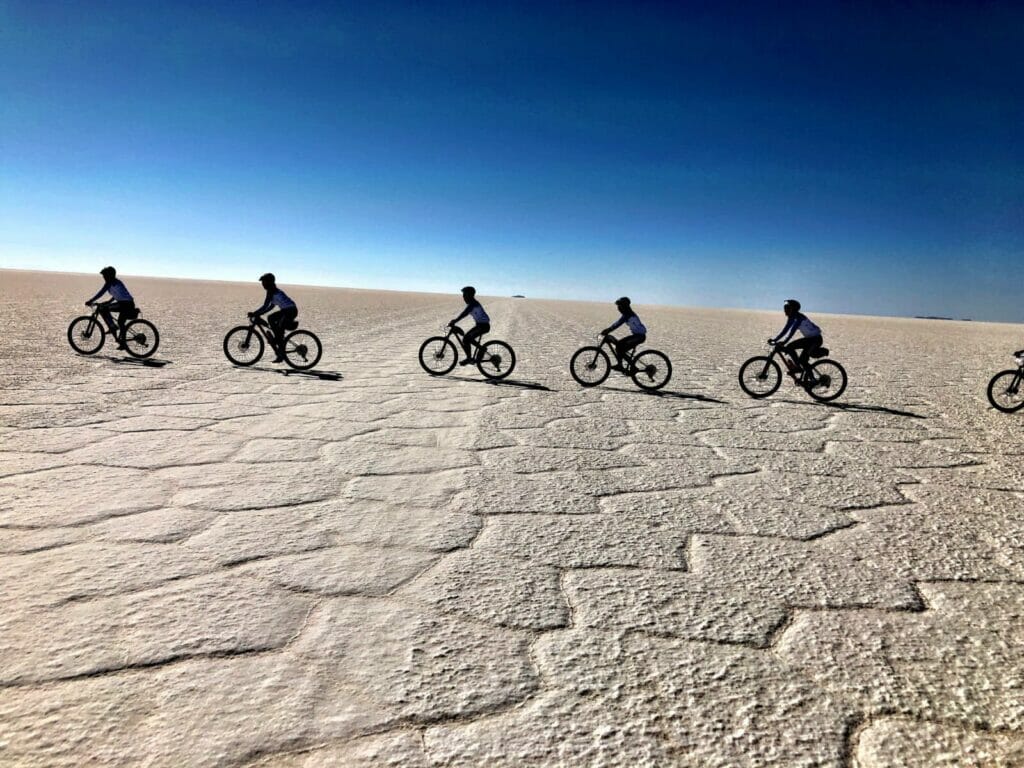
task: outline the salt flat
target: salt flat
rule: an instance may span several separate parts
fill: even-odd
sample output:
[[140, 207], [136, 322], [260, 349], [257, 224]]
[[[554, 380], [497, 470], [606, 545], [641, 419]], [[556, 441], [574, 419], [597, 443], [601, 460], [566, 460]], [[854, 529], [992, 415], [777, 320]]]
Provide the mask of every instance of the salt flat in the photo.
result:
[[866, 766], [1024, 765], [1024, 534], [1021, 417], [998, 414], [985, 401], [985, 383], [1024, 342], [1021, 326], [820, 315], [808, 307], [851, 379], [838, 408], [816, 404], [789, 384], [764, 402], [748, 399], [737, 387], [737, 367], [783, 325], [781, 313], [639, 307], [654, 346], [670, 354], [676, 373], [663, 396], [644, 395], [621, 377], [584, 391], [568, 376], [568, 357], [615, 317], [613, 305], [487, 298], [496, 336], [516, 347], [519, 365], [506, 385], [486, 384], [474, 370], [432, 379], [416, 363], [418, 345], [462, 307], [455, 279], [452, 296], [284, 287], [299, 302], [301, 322], [325, 342], [319, 378], [266, 364], [234, 369], [220, 351], [223, 334], [263, 299], [258, 285], [125, 278], [147, 316], [163, 333], [156, 367], [127, 362], [108, 348], [92, 359], [73, 354], [63, 333], [100, 278], [0, 271], [0, 520], [0, 766], [219, 766], [500, 765]]

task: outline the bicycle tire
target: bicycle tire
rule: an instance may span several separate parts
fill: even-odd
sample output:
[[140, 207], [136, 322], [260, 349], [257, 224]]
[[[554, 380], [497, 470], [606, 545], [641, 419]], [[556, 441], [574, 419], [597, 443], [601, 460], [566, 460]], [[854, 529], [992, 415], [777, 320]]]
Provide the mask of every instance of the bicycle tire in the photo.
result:
[[[258, 362], [264, 355], [265, 343], [260, 333], [251, 326], [237, 326], [229, 331], [224, 338], [223, 346], [224, 352], [228, 360], [237, 366], [251, 366]], [[250, 349], [254, 350], [251, 354]]]
[[454, 368], [458, 360], [458, 351], [452, 341], [446, 337], [436, 336], [427, 339], [421, 346], [418, 354], [421, 367], [429, 374], [433, 376], [438, 376], [447, 374]]
[[672, 366], [668, 356], [657, 350], [649, 349], [640, 353], [633, 358], [631, 365], [631, 377], [635, 385], [647, 391], [657, 391], [664, 387], [672, 377]]
[[[995, 374], [990, 381], [987, 390], [988, 398], [993, 407], [1004, 413], [1013, 413], [1024, 407], [1024, 372], [1020, 369], [1008, 369]], [[1000, 390], [1002, 386], [999, 381], [1005, 378], [1009, 378], [1008, 384], [1002, 389], [1003, 393], [1011, 395], [1016, 400], [1003, 402], [999, 400]]]
[[[583, 387], [589, 387], [596, 386], [604, 382], [610, 374], [611, 364], [607, 354], [598, 346], [585, 346], [575, 352], [570, 361], [570, 372], [574, 380]], [[586, 355], [594, 356], [587, 362]]]
[[[775, 393], [781, 385], [782, 379], [782, 372], [777, 362], [766, 356], [754, 356], [743, 363], [739, 371], [739, 383], [742, 390], [752, 398], [759, 399], [767, 397]], [[758, 387], [756, 382], [766, 382]]]
[[[81, 316], [74, 319], [69, 325], [67, 332], [67, 337], [71, 347], [80, 354], [89, 355], [95, 354], [104, 346], [106, 331], [101, 322], [92, 316]], [[99, 342], [95, 344], [89, 343], [97, 337]]]
[[506, 342], [498, 340], [491, 340], [480, 346], [477, 354], [476, 365], [481, 374], [490, 380], [501, 380], [508, 376], [515, 367], [516, 357], [513, 349]]
[[[830, 402], [842, 395], [846, 388], [848, 382], [846, 370], [841, 364], [834, 360], [826, 358], [818, 361], [810, 366], [810, 373], [814, 379], [819, 381], [825, 377], [829, 377], [828, 389], [822, 389], [820, 383], [816, 386], [805, 386], [807, 393], [814, 399], [820, 402]], [[841, 379], [841, 383], [836, 387], [832, 387], [837, 378]], [[833, 368], [830, 372], [825, 372], [829, 367]]]
[[300, 329], [292, 332], [285, 337], [283, 348], [283, 355], [286, 363], [295, 370], [308, 370], [318, 363], [322, 355], [322, 346], [318, 337], [310, 331]]
[[126, 324], [123, 335], [124, 351], [133, 358], [144, 359], [151, 357], [156, 351], [159, 345], [159, 333], [154, 324], [144, 319], [135, 319]]

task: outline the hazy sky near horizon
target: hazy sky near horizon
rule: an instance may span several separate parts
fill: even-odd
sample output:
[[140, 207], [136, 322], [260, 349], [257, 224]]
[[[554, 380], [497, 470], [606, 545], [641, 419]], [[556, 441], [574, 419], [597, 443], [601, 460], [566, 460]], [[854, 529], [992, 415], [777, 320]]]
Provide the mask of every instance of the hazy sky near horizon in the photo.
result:
[[269, 269], [288, 282], [455, 292], [469, 282], [485, 293], [611, 300], [625, 292], [641, 303], [771, 308], [794, 295], [810, 310], [1024, 321], [1024, 5], [1018, 3], [516, 3], [47, 3], [0, 0], [0, 266], [91, 272], [110, 262], [127, 274], [253, 280]]

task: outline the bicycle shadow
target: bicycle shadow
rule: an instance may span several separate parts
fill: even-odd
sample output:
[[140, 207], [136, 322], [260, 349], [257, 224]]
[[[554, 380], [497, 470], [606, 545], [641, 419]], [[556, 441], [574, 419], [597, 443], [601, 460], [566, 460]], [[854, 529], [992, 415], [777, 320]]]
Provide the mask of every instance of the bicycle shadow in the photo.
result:
[[337, 371], [309, 370], [304, 371], [291, 369], [281, 369], [265, 367], [251, 366], [242, 366], [234, 365], [233, 367], [237, 370], [266, 372], [273, 373], [287, 377], [293, 376], [297, 376], [301, 378], [308, 378], [326, 381], [340, 381], [344, 378], [342, 373]]
[[173, 363], [171, 360], [151, 359], [140, 359], [128, 357], [118, 357], [107, 355], [103, 358], [116, 364], [129, 365], [141, 367], [161, 368]]
[[677, 399], [720, 404], [728, 404], [727, 402], [716, 398], [698, 394], [670, 391], [658, 391], [660, 390], [647, 391], [635, 388], [607, 386], [602, 388], [617, 392]]
[[857, 412], [875, 412], [888, 414], [902, 417], [918, 419], [926, 419], [930, 417], [909, 411], [905, 411], [884, 406], [868, 405], [852, 403], [820, 402], [814, 402], [782, 399], [776, 400], [776, 402], [780, 402], [797, 405], [816, 406], [820, 406], [832, 408], [844, 411]]
[[539, 391], [553, 391], [550, 387], [536, 382], [530, 382], [506, 379], [502, 380], [481, 379], [459, 376], [449, 376], [448, 378], [460, 381], [487, 384], [493, 386], [506, 386]]

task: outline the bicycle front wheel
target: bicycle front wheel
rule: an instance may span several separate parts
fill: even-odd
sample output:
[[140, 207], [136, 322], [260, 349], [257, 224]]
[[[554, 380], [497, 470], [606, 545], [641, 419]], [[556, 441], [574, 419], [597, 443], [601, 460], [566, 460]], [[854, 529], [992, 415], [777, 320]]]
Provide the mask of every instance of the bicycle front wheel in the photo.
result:
[[669, 358], [662, 352], [655, 350], [647, 350], [637, 355], [633, 360], [631, 377], [636, 385], [642, 389], [650, 391], [658, 390], [665, 386], [671, 378], [672, 368]]
[[1024, 407], [1024, 369], [1006, 370], [996, 374], [990, 381], [987, 391], [989, 402], [998, 410], [1005, 413], [1012, 413]]
[[106, 332], [102, 324], [92, 316], [80, 316], [71, 322], [67, 331], [67, 336], [70, 346], [77, 352], [81, 354], [90, 355], [97, 353], [104, 344]]
[[285, 337], [283, 355], [288, 365], [297, 370], [307, 370], [315, 366], [320, 360], [322, 353], [322, 346], [318, 337], [311, 332], [304, 330], [296, 330]]
[[817, 362], [810, 366], [809, 374], [811, 378], [806, 387], [808, 394], [817, 401], [828, 402], [836, 399], [845, 391], [847, 384], [847, 375], [844, 367], [834, 360], [825, 359]]
[[125, 351], [131, 356], [138, 359], [144, 359], [153, 355], [157, 350], [159, 343], [159, 334], [155, 326], [149, 321], [142, 319], [138, 319], [128, 323], [125, 327], [124, 334]]
[[261, 335], [251, 326], [239, 326], [229, 331], [225, 337], [223, 347], [226, 357], [234, 364], [240, 366], [251, 366], [260, 360], [264, 352], [265, 343]]
[[581, 348], [574, 353], [570, 361], [570, 372], [574, 380], [583, 387], [590, 387], [599, 385], [607, 379], [611, 368], [608, 356], [601, 348], [594, 346], [587, 346]]
[[503, 379], [509, 375], [515, 367], [516, 359], [514, 351], [506, 342], [494, 340], [482, 345], [478, 352], [476, 365], [479, 371], [488, 379], [497, 380]]
[[447, 338], [438, 336], [429, 338], [421, 345], [419, 352], [419, 361], [422, 367], [429, 375], [443, 375], [448, 373], [455, 367], [458, 357], [458, 353], [454, 344]]
[[739, 382], [742, 390], [749, 396], [756, 399], [767, 397], [777, 391], [781, 384], [781, 370], [778, 364], [770, 358], [765, 356], [756, 356], [747, 360], [741, 367], [739, 373]]

